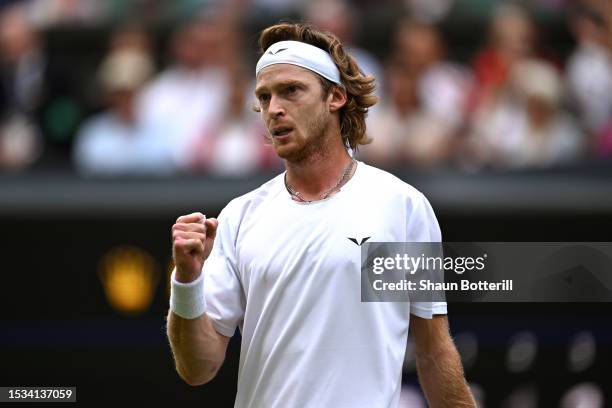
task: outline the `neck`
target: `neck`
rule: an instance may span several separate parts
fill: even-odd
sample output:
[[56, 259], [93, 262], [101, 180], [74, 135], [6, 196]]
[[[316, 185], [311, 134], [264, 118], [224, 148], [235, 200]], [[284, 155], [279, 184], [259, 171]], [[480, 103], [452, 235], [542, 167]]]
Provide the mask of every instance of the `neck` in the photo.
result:
[[286, 160], [287, 176], [287, 180], [295, 190], [299, 191], [302, 197], [306, 200], [319, 200], [321, 194], [334, 186], [352, 160], [343, 144], [341, 137], [334, 137], [334, 142], [329, 141], [324, 149], [319, 149], [304, 159], [297, 162]]

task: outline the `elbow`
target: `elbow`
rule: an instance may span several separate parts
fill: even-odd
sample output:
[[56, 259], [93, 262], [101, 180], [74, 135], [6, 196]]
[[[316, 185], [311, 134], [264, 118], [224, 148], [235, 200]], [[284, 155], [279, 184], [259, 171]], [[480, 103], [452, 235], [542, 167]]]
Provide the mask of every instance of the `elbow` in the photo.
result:
[[211, 378], [199, 377], [195, 376], [191, 376], [183, 375], [179, 373], [179, 375], [183, 380], [184, 382], [190, 386], [194, 387], [203, 385], [213, 379]]
[[185, 383], [186, 383], [190, 386], [194, 387], [203, 385], [210, 381], [214, 377], [208, 378], [203, 378], [205, 377], [200, 378], [196, 377], [192, 377], [181, 375], [181, 377]]
[[205, 384], [213, 380], [216, 376], [220, 367], [211, 367], [210, 369], [204, 370], [201, 372], [188, 372], [184, 370], [177, 369], [178, 374], [184, 382], [193, 387], [200, 386]]

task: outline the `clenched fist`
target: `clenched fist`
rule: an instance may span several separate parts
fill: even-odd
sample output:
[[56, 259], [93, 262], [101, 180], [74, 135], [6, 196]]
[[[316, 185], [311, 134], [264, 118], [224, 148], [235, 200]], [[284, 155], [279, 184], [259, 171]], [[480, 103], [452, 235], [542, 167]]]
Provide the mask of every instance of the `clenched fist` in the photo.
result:
[[217, 219], [212, 218], [208, 219], [201, 213], [197, 212], [179, 217], [176, 221], [172, 228], [172, 244], [173, 258], [176, 268], [176, 278], [178, 282], [188, 283], [198, 278], [201, 272], [204, 262], [208, 257], [212, 249], [218, 224]]

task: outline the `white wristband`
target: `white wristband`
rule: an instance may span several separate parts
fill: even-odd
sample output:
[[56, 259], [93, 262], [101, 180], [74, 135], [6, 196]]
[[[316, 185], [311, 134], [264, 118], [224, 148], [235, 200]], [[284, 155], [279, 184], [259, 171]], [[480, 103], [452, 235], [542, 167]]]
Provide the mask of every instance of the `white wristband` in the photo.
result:
[[206, 311], [206, 303], [204, 293], [204, 275], [203, 273], [194, 281], [187, 283], [181, 283], [175, 279], [176, 270], [174, 270], [171, 276], [170, 310], [175, 314], [186, 319], [194, 319], [200, 317]]

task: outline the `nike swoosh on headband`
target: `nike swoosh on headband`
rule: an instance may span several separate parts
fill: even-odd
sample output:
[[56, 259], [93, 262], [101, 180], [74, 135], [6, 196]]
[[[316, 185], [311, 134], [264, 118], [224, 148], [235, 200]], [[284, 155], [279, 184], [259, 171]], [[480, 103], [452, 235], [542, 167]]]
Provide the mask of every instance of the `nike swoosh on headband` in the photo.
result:
[[279, 53], [288, 49], [289, 48], [282, 48], [275, 51], [271, 50], [268, 51], [268, 54], [275, 55]]

